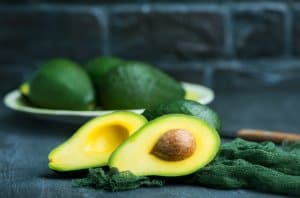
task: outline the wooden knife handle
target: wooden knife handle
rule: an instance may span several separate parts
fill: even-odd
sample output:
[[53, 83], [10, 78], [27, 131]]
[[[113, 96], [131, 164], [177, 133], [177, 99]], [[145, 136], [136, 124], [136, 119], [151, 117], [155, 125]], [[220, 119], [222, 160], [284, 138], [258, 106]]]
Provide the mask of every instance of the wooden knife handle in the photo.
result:
[[300, 141], [300, 134], [289, 133], [287, 132], [268, 131], [264, 130], [248, 129], [242, 129], [237, 132], [237, 137], [239, 137], [243, 139], [255, 141], [271, 141], [276, 143], [280, 143], [284, 140], [293, 141]]

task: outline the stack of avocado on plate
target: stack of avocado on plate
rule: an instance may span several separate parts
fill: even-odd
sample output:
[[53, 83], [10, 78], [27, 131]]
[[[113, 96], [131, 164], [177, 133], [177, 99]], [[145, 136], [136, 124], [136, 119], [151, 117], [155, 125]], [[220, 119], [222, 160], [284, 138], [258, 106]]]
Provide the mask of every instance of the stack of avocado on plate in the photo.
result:
[[65, 59], [54, 59], [46, 62], [40, 66], [38, 70], [28, 82], [23, 84], [20, 88], [21, 93], [31, 105], [38, 107], [50, 109], [73, 110], [92, 110], [98, 107], [105, 109], [129, 109], [152, 108], [162, 103], [166, 103], [175, 100], [184, 98], [185, 92], [181, 84], [166, 74], [154, 67], [145, 63], [134, 61], [127, 61], [113, 57], [97, 57], [88, 61], [85, 67], [82, 67], [73, 61]]

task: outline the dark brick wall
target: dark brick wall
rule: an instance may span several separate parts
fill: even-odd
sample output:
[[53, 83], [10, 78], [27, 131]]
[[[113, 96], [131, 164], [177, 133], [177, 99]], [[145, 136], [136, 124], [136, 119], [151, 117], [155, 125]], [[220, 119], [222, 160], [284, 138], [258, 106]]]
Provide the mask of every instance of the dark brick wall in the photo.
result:
[[14, 9], [15, 8], [5, 8], [0, 9], [0, 25], [1, 29], [0, 36], [0, 63], [4, 63], [8, 64], [13, 63], [22, 63], [29, 64], [33, 61], [39, 61], [58, 56], [61, 57], [69, 57], [78, 60], [83, 60], [92, 56], [103, 53], [103, 19], [102, 15], [95, 14], [93, 10], [87, 8], [85, 9], [75, 8], [61, 9], [53, 7], [30, 7]]
[[67, 57], [83, 63], [91, 57], [98, 55], [114, 55], [130, 59], [135, 59], [154, 63], [178, 79], [205, 84], [209, 86], [220, 87], [221, 90], [242, 88], [249, 91], [249, 83], [263, 89], [278, 85], [285, 90], [289, 87], [281, 81], [299, 82], [300, 54], [300, 0], [284, 1], [216, 0], [212, 1], [194, 0], [184, 4], [174, 0], [131, 0], [123, 1], [119, 0], [109, 1], [79, 1], [17, 0], [13, 1], [0, 1], [0, 75], [1, 79], [23, 78], [44, 60], [55, 57]]
[[267, 4], [260, 6], [240, 6], [233, 8], [233, 17], [232, 19], [234, 24], [233, 28], [234, 46], [236, 56], [240, 57], [244, 57], [281, 56], [285, 54], [285, 37], [286, 33], [285, 24], [287, 23], [286, 18], [288, 14], [288, 11], [285, 5], [281, 4], [276, 4], [272, 5]]
[[81, 61], [98, 54], [112, 54], [127, 58], [149, 61], [194, 61], [206, 59], [256, 58], [289, 57], [299, 57], [300, 43], [298, 36], [300, 31], [300, 9], [298, 4], [271, 2], [263, 2], [261, 3], [225, 3], [219, 4], [215, 3], [171, 4], [121, 4], [107, 5], [95, 4], [91, 5], [71, 4], [26, 4], [0, 5], [0, 63], [29, 63], [57, 56], [69, 57]]
[[185, 7], [171, 6], [144, 6], [141, 11], [140, 7], [128, 11], [125, 9], [120, 8], [116, 11], [111, 13], [111, 19], [110, 24], [112, 53], [121, 56], [128, 58], [141, 59], [150, 61], [153, 60], [192, 60], [202, 58], [206, 58], [221, 57], [224, 52], [224, 22], [222, 10], [217, 8], [216, 6], [194, 7], [189, 6]]

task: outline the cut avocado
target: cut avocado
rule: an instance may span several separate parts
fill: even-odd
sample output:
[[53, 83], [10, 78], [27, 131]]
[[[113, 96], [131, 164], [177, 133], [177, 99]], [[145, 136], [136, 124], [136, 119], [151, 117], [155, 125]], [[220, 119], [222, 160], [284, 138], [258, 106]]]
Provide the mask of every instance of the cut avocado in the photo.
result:
[[201, 104], [197, 102], [190, 100], [183, 99], [181, 100], [177, 100], [172, 102], [159, 105], [157, 108], [150, 109], [146, 109], [143, 113], [143, 114], [148, 120], [152, 120], [160, 116], [167, 114], [183, 114], [192, 115], [197, 117], [205, 121], [213, 127], [218, 131], [221, 129], [221, 122], [219, 117], [217, 113], [207, 106]]
[[65, 142], [52, 150], [48, 156], [49, 162], [49, 168], [53, 170], [62, 172], [65, 171], [73, 171], [95, 167], [106, 166], [109, 157], [117, 146], [147, 122], [143, 116], [131, 112], [119, 111], [95, 118], [85, 124], [70, 138]]
[[101, 100], [102, 106], [106, 109], [126, 109], [145, 108], [149, 108], [154, 107], [162, 103], [166, 103], [176, 99], [180, 99], [184, 98], [185, 92], [180, 83], [176, 81], [168, 75], [153, 67], [144, 63], [138, 62], [127, 62], [109, 71], [105, 76], [102, 83], [101, 88]]
[[89, 110], [93, 108], [95, 103], [95, 98], [92, 83], [87, 74], [82, 68], [75, 63], [71, 61], [64, 59], [54, 59], [43, 64], [34, 76], [30, 82], [28, 98], [34, 105], [45, 108], [54, 109], [82, 110]]
[[173, 114], [160, 117], [149, 122], [141, 128], [118, 147], [110, 157], [108, 165], [112, 168], [116, 168], [120, 171], [130, 171], [136, 175], [141, 176], [153, 175], [160, 176], [178, 176], [190, 174], [203, 167], [213, 160], [219, 149], [220, 143], [220, 139], [217, 131], [205, 122], [193, 116], [181, 114]]

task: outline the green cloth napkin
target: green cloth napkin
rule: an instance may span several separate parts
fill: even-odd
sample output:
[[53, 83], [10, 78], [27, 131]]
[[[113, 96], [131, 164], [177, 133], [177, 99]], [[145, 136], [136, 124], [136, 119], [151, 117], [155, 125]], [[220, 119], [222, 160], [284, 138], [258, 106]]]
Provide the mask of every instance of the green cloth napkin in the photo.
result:
[[240, 139], [235, 140], [222, 146], [218, 155], [214, 161], [205, 167], [190, 175], [181, 177], [143, 177], [137, 176], [127, 171], [123, 172], [119, 172], [113, 169], [109, 171], [99, 168], [89, 170], [89, 173], [86, 178], [74, 180], [73, 185], [77, 187], [82, 187], [87, 186], [110, 191], [120, 191], [134, 189], [144, 186], [161, 186], [174, 182], [179, 183], [211, 187], [214, 188], [233, 189], [244, 188], [268, 192], [290, 195], [300, 195], [300, 142], [294, 143], [284, 143], [280, 148], [269, 142], [259, 143], [247, 141]]

